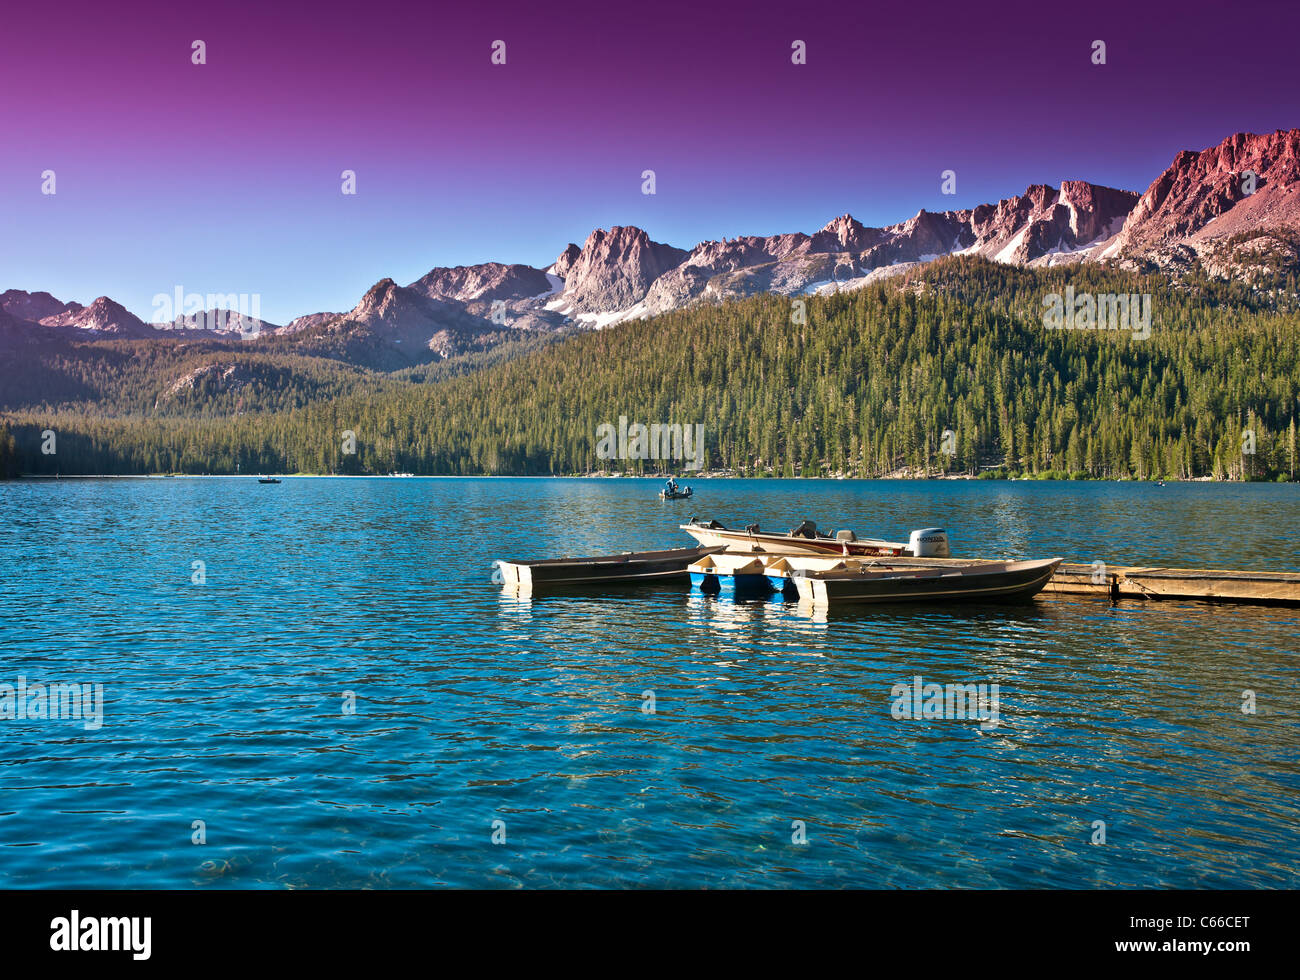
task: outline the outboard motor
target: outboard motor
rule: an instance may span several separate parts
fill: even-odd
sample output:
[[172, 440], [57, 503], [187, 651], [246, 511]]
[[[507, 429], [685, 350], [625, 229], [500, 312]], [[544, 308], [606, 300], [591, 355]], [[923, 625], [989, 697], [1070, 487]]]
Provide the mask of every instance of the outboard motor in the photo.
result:
[[913, 557], [923, 557], [946, 558], [950, 557], [948, 537], [945, 529], [939, 528], [928, 528], [926, 529], [913, 530], [910, 534], [908, 550]]
[[794, 537], [802, 537], [812, 539], [817, 537], [817, 530], [815, 522], [810, 520], [805, 519], [801, 524], [789, 532], [789, 536]]

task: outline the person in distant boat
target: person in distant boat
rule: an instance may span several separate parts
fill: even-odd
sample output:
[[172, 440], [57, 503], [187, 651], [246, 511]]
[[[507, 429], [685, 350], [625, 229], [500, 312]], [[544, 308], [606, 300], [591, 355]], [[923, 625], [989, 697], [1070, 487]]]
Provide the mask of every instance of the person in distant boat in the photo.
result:
[[678, 492], [678, 485], [674, 477], [670, 477], [666, 482], [666, 492], [670, 494], [674, 494]]

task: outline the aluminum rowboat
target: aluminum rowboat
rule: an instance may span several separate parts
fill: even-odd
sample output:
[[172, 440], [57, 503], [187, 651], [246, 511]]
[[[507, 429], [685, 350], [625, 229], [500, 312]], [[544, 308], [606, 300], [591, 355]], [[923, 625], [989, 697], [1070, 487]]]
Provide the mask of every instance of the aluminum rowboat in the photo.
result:
[[855, 569], [821, 571], [797, 569], [790, 572], [801, 600], [824, 605], [847, 603], [986, 601], [1010, 602], [1030, 600], [1046, 586], [1063, 559], [1051, 559], [998, 562], [927, 568], [864, 564]]
[[721, 552], [721, 546], [675, 549], [642, 553], [630, 552], [619, 555], [552, 559], [514, 562], [498, 561], [494, 563], [498, 573], [494, 578], [506, 585], [523, 587], [562, 586], [585, 584], [638, 583], [688, 578], [687, 566], [707, 555]]

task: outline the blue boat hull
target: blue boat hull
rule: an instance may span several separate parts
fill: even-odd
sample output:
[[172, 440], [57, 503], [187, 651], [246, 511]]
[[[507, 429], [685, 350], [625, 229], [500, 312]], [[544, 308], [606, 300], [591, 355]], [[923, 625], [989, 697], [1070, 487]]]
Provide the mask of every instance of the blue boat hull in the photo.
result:
[[761, 574], [740, 574], [742, 575], [691, 572], [692, 587], [709, 594], [717, 594], [722, 596], [743, 598], [767, 596], [774, 591], [772, 583], [768, 576]]

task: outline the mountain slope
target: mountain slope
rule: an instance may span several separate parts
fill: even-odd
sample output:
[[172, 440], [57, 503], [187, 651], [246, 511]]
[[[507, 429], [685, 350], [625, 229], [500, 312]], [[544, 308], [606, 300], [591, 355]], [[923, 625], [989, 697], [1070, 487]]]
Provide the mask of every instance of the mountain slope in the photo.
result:
[[122, 306], [105, 296], [101, 296], [84, 308], [70, 309], [64, 312], [42, 318], [40, 322], [47, 326], [70, 327], [100, 336], [138, 338], [153, 336], [156, 331]]
[[336, 318], [324, 315], [294, 331], [283, 330], [267, 338], [301, 355], [330, 358], [377, 370], [392, 371], [489, 348], [507, 339], [510, 329], [506, 324], [494, 325], [489, 319], [469, 313], [463, 303], [431, 298], [415, 288], [399, 286], [391, 278], [375, 283], [353, 310]]
[[[704, 241], [687, 250], [652, 240], [645, 230], [627, 225], [593, 230], [581, 246], [570, 242], [547, 269], [495, 262], [433, 269], [405, 287], [383, 279], [349, 313], [314, 313], [278, 327], [235, 314], [225, 330], [255, 344], [292, 335], [303, 353], [340, 358], [357, 357], [364, 366], [404, 367], [479, 349], [514, 331], [554, 331], [573, 325], [597, 328], [706, 303], [770, 292], [791, 296], [858, 288], [950, 254], [975, 255], [1022, 267], [1115, 261], [1131, 271], [1162, 267], [1179, 274], [1199, 270], [1214, 276], [1254, 283], [1262, 276], [1300, 270], [1300, 128], [1263, 135], [1239, 133], [1204, 151], [1182, 151], [1142, 194], [1077, 180], [1031, 185], [1021, 194], [972, 208], [939, 212], [924, 210], [896, 224], [873, 228], [844, 213], [816, 231]], [[0, 308], [23, 320], [68, 327], [93, 336], [147, 337], [169, 329], [145, 324], [104, 296], [85, 309], [47, 294], [12, 290], [0, 295]], [[173, 326], [200, 328], [211, 322], [192, 317]]]
[[10, 289], [0, 294], [0, 309], [17, 319], [38, 322], [47, 317], [52, 317], [81, 310], [81, 305], [76, 303], [63, 303], [47, 292], [28, 292], [16, 289]]
[[[703, 424], [707, 464], [746, 474], [878, 476], [1001, 468], [1022, 473], [1179, 478], [1192, 476], [1287, 477], [1295, 470], [1296, 387], [1300, 384], [1300, 313], [1274, 310], [1235, 283], [1207, 282], [1186, 290], [1161, 274], [1137, 274], [1095, 264], [1033, 269], [963, 255], [944, 259], [915, 271], [928, 289], [902, 278], [850, 293], [809, 298], [807, 324], [792, 323], [788, 301], [773, 294], [668, 314], [648, 322], [580, 333], [525, 356], [434, 383], [383, 383], [278, 412], [208, 412], [208, 397], [231, 408], [259, 387], [250, 355], [197, 370], [162, 408], [187, 411], [185, 416], [16, 413], [10, 420], [26, 472], [100, 473], [261, 471], [543, 474], [681, 469], [676, 461], [601, 459], [597, 427], [625, 416], [634, 423]], [[1142, 341], [1091, 331], [1043, 330], [1041, 296], [1068, 283], [1095, 293], [1152, 293], [1161, 314], [1158, 329]], [[40, 454], [40, 433], [49, 427], [61, 435], [57, 460]], [[357, 433], [357, 454], [341, 453], [340, 429]], [[1256, 434], [1256, 454], [1241, 454], [1244, 427]], [[945, 428], [955, 435], [955, 456], [939, 449]], [[290, 384], [291, 378], [266, 376], [266, 384]]]
[[1185, 267], [1229, 237], [1286, 228], [1300, 229], [1300, 128], [1263, 135], [1239, 133], [1201, 152], [1182, 151], [1151, 185], [1129, 215], [1115, 242], [1098, 257], [1148, 261], [1163, 267]]

